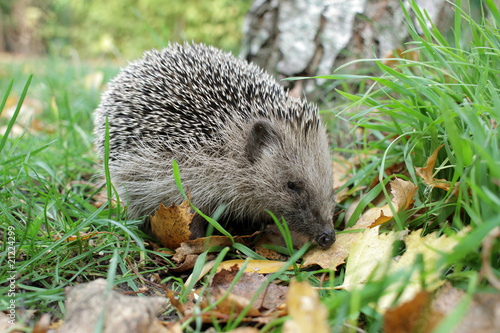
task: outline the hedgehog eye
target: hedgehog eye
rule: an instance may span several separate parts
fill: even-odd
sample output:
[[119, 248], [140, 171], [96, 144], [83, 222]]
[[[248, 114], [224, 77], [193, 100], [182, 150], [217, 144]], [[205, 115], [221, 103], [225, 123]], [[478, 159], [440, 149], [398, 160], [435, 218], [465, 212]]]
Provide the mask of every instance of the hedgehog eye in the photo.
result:
[[300, 194], [301, 190], [302, 190], [300, 186], [296, 183], [291, 181], [288, 181], [287, 185], [288, 189], [298, 194]]

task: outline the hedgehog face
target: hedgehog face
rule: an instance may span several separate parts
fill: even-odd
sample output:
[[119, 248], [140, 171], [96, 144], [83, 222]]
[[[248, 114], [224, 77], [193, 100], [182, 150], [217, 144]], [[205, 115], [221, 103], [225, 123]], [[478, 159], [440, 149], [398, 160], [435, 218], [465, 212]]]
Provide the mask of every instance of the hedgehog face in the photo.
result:
[[325, 195], [316, 189], [311, 183], [302, 180], [290, 181], [285, 179], [296, 179], [296, 173], [282, 179], [282, 183], [286, 182], [286, 188], [283, 188], [283, 197], [288, 197], [286, 201], [288, 204], [281, 207], [275, 207], [276, 211], [279, 211], [293, 230], [308, 237], [309, 239], [314, 240], [322, 247], [330, 247], [335, 241], [335, 234], [333, 226], [333, 216], [334, 212], [333, 197], [333, 193]]
[[317, 134], [308, 139], [292, 135], [292, 130], [285, 124], [281, 126], [260, 120], [255, 122], [247, 138], [246, 155], [248, 159], [259, 173], [255, 179], [254, 194], [256, 200], [249, 200], [259, 202], [263, 212], [269, 210], [279, 218], [283, 216], [290, 229], [315, 241], [322, 247], [329, 247], [335, 242], [335, 234], [333, 226], [334, 202], [333, 181], [330, 157], [325, 132], [320, 127]]

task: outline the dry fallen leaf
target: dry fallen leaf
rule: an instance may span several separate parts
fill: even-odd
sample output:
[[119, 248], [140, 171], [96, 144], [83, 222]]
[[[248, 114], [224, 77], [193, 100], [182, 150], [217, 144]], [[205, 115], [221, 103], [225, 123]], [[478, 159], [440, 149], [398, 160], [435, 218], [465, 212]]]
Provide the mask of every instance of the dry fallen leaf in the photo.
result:
[[[210, 236], [187, 241], [181, 243], [179, 247], [175, 251], [177, 252], [172, 259], [177, 263], [181, 263], [185, 261], [187, 255], [196, 255], [200, 254], [209, 249], [213, 246], [219, 246], [221, 247], [230, 246], [233, 244], [230, 238], [226, 236]], [[233, 237], [234, 242], [239, 243], [245, 244], [247, 240], [255, 236], [255, 234], [251, 235]]]
[[169, 249], [174, 250], [178, 248], [182, 242], [188, 241], [191, 234], [189, 227], [192, 220], [195, 214], [190, 212], [191, 208], [189, 203], [186, 199], [181, 205], [177, 206], [174, 204], [167, 208], [161, 203], [160, 207], [150, 219], [152, 232], [161, 243], [165, 247]]
[[[437, 232], [421, 237], [422, 230], [411, 232], [404, 241], [406, 245], [406, 250], [399, 260], [393, 264], [391, 272], [404, 269], [409, 270], [414, 265], [418, 255], [422, 254], [425, 267], [425, 283], [427, 291], [433, 291], [440, 287], [444, 282], [441, 278], [441, 271], [444, 267], [437, 267], [438, 259], [442, 253], [451, 253], [460, 240], [470, 231], [470, 227], [466, 227], [451, 237], [444, 235], [438, 236]], [[422, 276], [420, 271], [414, 271], [401, 296], [398, 301], [400, 303], [412, 299], [421, 289]], [[388, 294], [380, 300], [379, 305], [383, 308], [388, 308], [395, 298], [395, 294]]]
[[207, 307], [214, 303], [219, 302], [215, 306], [212, 311], [227, 316], [228, 320], [231, 318], [234, 319], [244, 311], [248, 306], [249, 308], [244, 316], [249, 317], [259, 317], [263, 315], [254, 304], [257, 302], [251, 303], [251, 298], [238, 295], [233, 292], [227, 293], [227, 290], [219, 286], [215, 286], [210, 289], [209, 296], [203, 299], [201, 305], [202, 309]]
[[456, 195], [456, 192], [458, 189], [457, 183], [451, 185], [451, 182], [444, 179], [436, 179], [433, 177], [435, 164], [438, 154], [440, 150], [444, 145], [439, 146], [428, 159], [426, 167], [415, 167], [416, 172], [419, 176], [423, 178], [424, 182], [432, 188], [434, 187], [442, 189], [448, 191], [453, 187], [452, 193]]
[[2, 311], [0, 311], [0, 332], [22, 333], [28, 331], [28, 326], [19, 322], [16, 318], [15, 314], [9, 315], [6, 314]]
[[[267, 310], [272, 310], [276, 309], [285, 302], [285, 296], [289, 288], [285, 286], [281, 286], [271, 283], [258, 296], [253, 304], [258, 310], [263, 312]], [[263, 283], [267, 282], [267, 277], [256, 273], [244, 273], [233, 287], [231, 293], [245, 298], [250, 301], [254, 296]], [[227, 291], [238, 273], [238, 269], [235, 266], [230, 269], [224, 269], [214, 275], [210, 285], [212, 288], [219, 287]]]
[[[393, 196], [391, 202], [396, 213], [405, 210], [412, 204], [414, 200], [413, 198], [417, 188], [412, 182], [406, 181], [397, 178], [391, 182], [391, 192]], [[369, 209], [375, 212], [379, 209], [380, 214], [370, 226], [372, 228], [376, 226], [386, 222], [394, 218], [394, 215], [389, 204], [387, 204], [380, 208], [375, 208]]]
[[443, 317], [451, 313], [464, 298], [470, 298], [470, 302], [466, 311], [450, 332], [457, 333], [495, 333], [500, 332], [500, 294], [490, 294], [482, 293], [476, 294], [471, 298], [462, 290], [457, 289], [448, 282], [433, 295], [424, 291], [419, 292], [412, 300], [387, 311], [384, 317], [384, 332], [390, 333], [423, 332], [431, 332], [437, 325]]
[[[304, 256], [304, 266], [308, 266], [316, 264], [326, 269], [334, 269], [345, 262], [345, 258], [348, 256], [350, 247], [359, 237], [361, 233], [341, 233], [336, 235], [336, 242], [328, 249], [315, 248]], [[413, 183], [396, 178], [391, 184], [391, 191], [393, 195], [392, 204], [397, 213], [408, 208], [413, 201], [413, 197], [417, 188]], [[380, 224], [388, 221], [393, 218], [392, 211], [388, 203], [386, 206], [372, 208], [368, 210], [361, 216], [353, 227], [345, 229], [349, 231], [359, 229], [363, 229], [376, 226]]]
[[381, 277], [390, 267], [390, 260], [392, 256], [394, 242], [401, 237], [401, 232], [391, 232], [387, 234], [383, 234], [379, 235], [379, 227], [373, 228], [364, 230], [364, 232], [350, 248], [349, 259], [346, 266], [346, 272], [343, 285], [347, 290], [351, 290], [358, 284], [365, 284], [368, 278], [377, 279]]
[[432, 294], [424, 291], [421, 291], [411, 300], [392, 309], [388, 310], [384, 316], [384, 333], [402, 333], [413, 332], [417, 333], [432, 332], [443, 316], [441, 312], [433, 310], [431, 306], [432, 300]]
[[[283, 267], [284, 263], [283, 261], [259, 260], [249, 260], [245, 270], [245, 272], [253, 273], [266, 274], [273, 273], [279, 270]], [[220, 271], [223, 269], [228, 269], [232, 267], [236, 267], [239, 270], [247, 260], [239, 259], [231, 260], [221, 262], [216, 271]], [[294, 265], [290, 265], [287, 269], [292, 269]]]
[[336, 235], [336, 242], [328, 249], [316, 248], [311, 251], [307, 253], [303, 256], [304, 261], [303, 263], [303, 267], [314, 265], [318, 265], [325, 269], [331, 269], [336, 270], [336, 267], [344, 263], [348, 255], [351, 244], [359, 237], [359, 233], [343, 233]]
[[311, 332], [318, 333], [327, 333], [331, 331], [327, 321], [328, 317], [328, 311], [325, 305], [320, 300], [317, 290], [313, 289], [307, 282], [298, 282], [292, 279], [286, 301], [288, 312], [291, 318], [291, 319], [284, 323], [283, 332], [290, 333], [307, 333]]
[[[227, 292], [239, 271], [235, 266], [228, 270], [224, 269], [214, 275], [200, 302], [201, 309], [206, 311], [196, 315], [201, 316], [203, 322], [211, 323], [215, 317], [219, 322], [227, 322], [242, 312], [247, 306], [249, 310], [245, 315], [242, 321], [249, 321], [261, 323], [267, 323], [277, 316], [282, 316], [286, 314], [282, 309], [288, 288], [271, 283], [261, 292], [257, 294], [258, 289], [267, 282], [267, 278], [262, 275], [254, 273], [243, 273], [240, 278], [232, 287], [231, 292]], [[188, 302], [181, 304], [177, 298], [175, 298], [172, 291], [167, 291], [167, 297], [169, 297], [173, 306], [184, 316], [192, 315], [194, 312], [196, 300], [200, 298], [199, 291], [193, 291], [188, 296]], [[255, 300], [252, 298], [257, 295]]]
[[[397, 262], [387, 254], [397, 238], [393, 232], [387, 235], [377, 235], [376, 229], [366, 230], [350, 248], [349, 259], [346, 269], [344, 284], [345, 288], [350, 290], [358, 284], [364, 283], [371, 277], [377, 278], [385, 274], [389, 275], [400, 270], [411, 271], [418, 255], [422, 255], [425, 266], [425, 273], [423, 278], [420, 270], [414, 271], [398, 300], [398, 304], [411, 300], [422, 290], [422, 279], [425, 279], [426, 291], [434, 291], [445, 282], [440, 277], [442, 267], [436, 267], [440, 252], [450, 253], [461, 238], [468, 232], [470, 228], [464, 228], [453, 237], [442, 236], [438, 237], [437, 232], [421, 237], [421, 230], [410, 233], [404, 240], [406, 245], [406, 250]], [[398, 290], [402, 287], [401, 283], [394, 283], [388, 293], [380, 298], [377, 305], [379, 311], [384, 312], [393, 303], [397, 296]], [[375, 271], [376, 267], [381, 270]]]

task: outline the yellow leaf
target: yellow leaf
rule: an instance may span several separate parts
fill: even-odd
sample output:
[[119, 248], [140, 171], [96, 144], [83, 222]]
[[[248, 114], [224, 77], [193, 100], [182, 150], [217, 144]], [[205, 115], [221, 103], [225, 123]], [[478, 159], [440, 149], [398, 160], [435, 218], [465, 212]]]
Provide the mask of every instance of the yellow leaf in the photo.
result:
[[288, 291], [286, 304], [291, 320], [286, 321], [282, 332], [289, 333], [307, 333], [311, 332], [318, 333], [326, 333], [331, 331], [327, 321], [328, 317], [328, 311], [323, 303], [320, 302], [318, 292], [314, 289], [306, 282], [298, 282], [292, 279], [289, 291]]
[[[245, 272], [249, 272], [254, 273], [252, 272], [263, 274], [274, 273], [282, 268], [284, 263], [282, 261], [260, 260], [250, 260], [246, 267]], [[239, 270], [242, 267], [245, 260], [229, 260], [223, 262], [218, 266], [217, 271], [224, 269], [231, 269], [235, 264]], [[292, 265], [286, 269], [292, 269]]]
[[[422, 230], [412, 232], [405, 238], [406, 250], [397, 262], [391, 257], [392, 244], [401, 234], [392, 232], [386, 235], [378, 235], [378, 228], [372, 228], [365, 231], [350, 248], [349, 256], [344, 283], [344, 287], [350, 290], [356, 286], [366, 282], [369, 277], [380, 278], [385, 274], [390, 275], [401, 270], [407, 271], [412, 269], [418, 255], [422, 254], [425, 267], [425, 283], [427, 291], [433, 291], [442, 285], [444, 281], [440, 279], [441, 271], [444, 267], [436, 265], [441, 252], [450, 253], [462, 237], [471, 229], [466, 227], [453, 237], [442, 236], [438, 237], [437, 232], [421, 237]], [[414, 271], [401, 296], [398, 300], [398, 305], [412, 299], [422, 290], [421, 285], [422, 278], [419, 270]], [[401, 283], [393, 283], [390, 292], [382, 297], [377, 304], [379, 312], [383, 312], [389, 308], [397, 296], [397, 292], [401, 287]]]
[[[427, 291], [434, 291], [444, 283], [444, 280], [440, 279], [441, 273], [443, 266], [437, 266], [437, 261], [441, 254], [439, 253], [451, 253], [453, 249], [464, 236], [470, 231], [470, 227], [466, 227], [458, 232], [454, 237], [447, 237], [445, 234], [438, 237], [437, 232], [429, 234], [424, 237], [421, 237], [422, 230], [411, 232], [405, 240], [406, 251], [392, 267], [391, 273], [400, 270], [407, 270], [411, 269], [415, 262], [418, 255], [422, 253], [425, 272], [424, 277]], [[422, 290], [421, 285], [422, 278], [419, 270], [415, 271], [401, 296], [398, 300], [398, 305], [411, 300]], [[392, 303], [396, 296], [395, 294], [390, 294], [383, 297], [379, 304], [383, 309], [387, 309]]]
[[382, 276], [387, 269], [391, 259], [394, 241], [400, 237], [401, 232], [391, 232], [388, 234], [379, 235], [379, 227], [367, 229], [350, 248], [349, 259], [346, 266], [346, 272], [344, 282], [344, 287], [349, 290], [359, 284], [365, 283], [371, 275], [375, 279]]

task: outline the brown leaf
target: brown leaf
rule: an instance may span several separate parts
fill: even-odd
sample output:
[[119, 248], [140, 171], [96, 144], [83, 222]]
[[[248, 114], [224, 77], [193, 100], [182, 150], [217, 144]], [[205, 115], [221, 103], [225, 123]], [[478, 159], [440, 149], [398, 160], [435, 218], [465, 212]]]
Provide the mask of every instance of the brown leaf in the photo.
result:
[[46, 333], [50, 327], [51, 317], [49, 313], [44, 313], [36, 323], [33, 328], [33, 329], [32, 333]]
[[[397, 178], [391, 182], [391, 192], [393, 195], [391, 202], [396, 213], [407, 209], [414, 201], [413, 197], [417, 189], [417, 187], [411, 182]], [[372, 228], [376, 226], [386, 222], [390, 220], [394, 217], [393, 213], [389, 204], [388, 204], [378, 209], [380, 210], [380, 214], [370, 226]], [[378, 208], [372, 208], [375, 212]]]
[[[259, 294], [253, 305], [261, 311], [276, 309], [280, 305], [285, 302], [285, 296], [289, 288], [270, 283], [263, 292]], [[230, 293], [246, 298], [250, 301], [262, 284], [266, 282], [267, 277], [261, 275], [256, 273], [244, 273], [234, 286]], [[239, 271], [235, 266], [230, 269], [224, 269], [215, 274], [211, 282], [211, 288], [219, 287], [223, 289], [227, 290]]]
[[186, 199], [181, 205], [177, 206], [174, 204], [167, 208], [161, 203], [160, 207], [150, 219], [152, 232], [164, 247], [174, 250], [178, 248], [182, 242], [188, 241], [191, 234], [189, 227], [192, 220], [195, 214], [190, 213], [191, 207], [188, 201]]
[[336, 270], [337, 267], [344, 263], [349, 253], [350, 246], [358, 237], [360, 233], [344, 233], [336, 235], [336, 242], [328, 249], [324, 249], [317, 247], [311, 251], [305, 254], [303, 258], [304, 260], [303, 266], [305, 267], [313, 265], [318, 265], [325, 269], [331, 269]]
[[327, 333], [331, 331], [327, 321], [328, 317], [328, 311], [324, 304], [321, 302], [317, 291], [310, 286], [307, 282], [297, 282], [296, 280], [292, 280], [286, 301], [288, 312], [292, 320], [286, 321], [282, 331], [288, 333], [295, 332], [304, 333], [308, 332], [321, 333]]
[[444, 144], [438, 147], [428, 159], [426, 167], [415, 167], [416, 172], [419, 176], [423, 178], [424, 182], [431, 187], [436, 187], [448, 191], [453, 187], [452, 194], [456, 195], [458, 188], [457, 183], [451, 184], [451, 182], [444, 179], [436, 179], [433, 177], [434, 169], [437, 157], [440, 150], [444, 145]]
[[[200, 254], [209, 249], [213, 246], [219, 246], [223, 247], [228, 246], [232, 246], [232, 242], [230, 238], [226, 236], [210, 236], [187, 241], [181, 243], [179, 247], [176, 249], [176, 253], [172, 259], [177, 263], [182, 263], [185, 259], [187, 255], [192, 254]], [[239, 236], [233, 237], [234, 242], [245, 244], [248, 239], [255, 236], [255, 234], [244, 236]]]
[[261, 246], [256, 246], [254, 249], [255, 252], [260, 255], [269, 260], [278, 261], [284, 262], [284, 261], [288, 260], [288, 257], [276, 251], [269, 249], [265, 248], [260, 245]]
[[[287, 287], [279, 286], [272, 283], [252, 301], [253, 298], [260, 286], [267, 281], [267, 278], [259, 274], [253, 273], [244, 273], [234, 285], [230, 293], [226, 293], [239, 270], [234, 267], [228, 270], [224, 269], [215, 274], [201, 301], [200, 305], [205, 311], [197, 315], [201, 316], [203, 322], [208, 323], [213, 322], [214, 318], [221, 322], [226, 322], [239, 314], [248, 306], [251, 308], [242, 321], [250, 321], [264, 324], [269, 323], [272, 319], [287, 314], [282, 309], [285, 299], [285, 295], [288, 290]], [[188, 302], [181, 304], [171, 291], [167, 291], [167, 295], [171, 300], [172, 305], [184, 316], [188, 316], [193, 315], [196, 301], [199, 297], [199, 291], [194, 291], [187, 295]], [[211, 308], [216, 302], [219, 302], [215, 307]]]
[[169, 272], [175, 273], [184, 272], [193, 268], [194, 268], [196, 261], [198, 257], [198, 254], [188, 254], [184, 256], [183, 257], [183, 261], [178, 265], [174, 268], [169, 268]]
[[404, 333], [413, 332], [418, 333], [431, 332], [436, 326], [442, 318], [443, 314], [437, 311], [433, 311], [431, 307], [432, 296], [429, 292], [421, 291], [410, 301], [387, 311], [384, 317], [384, 332], [389, 333]]
[[256, 301], [251, 305], [251, 298], [243, 297], [245, 296], [238, 295], [233, 292], [227, 293], [227, 290], [219, 286], [215, 286], [210, 289], [210, 296], [205, 298], [202, 302], [201, 307], [205, 308], [214, 303], [220, 301], [215, 307], [214, 310], [220, 313], [228, 316], [228, 318], [234, 318], [243, 312], [247, 306], [250, 306], [248, 311], [246, 314], [247, 317], [257, 317], [262, 316], [261, 312], [255, 307]]

